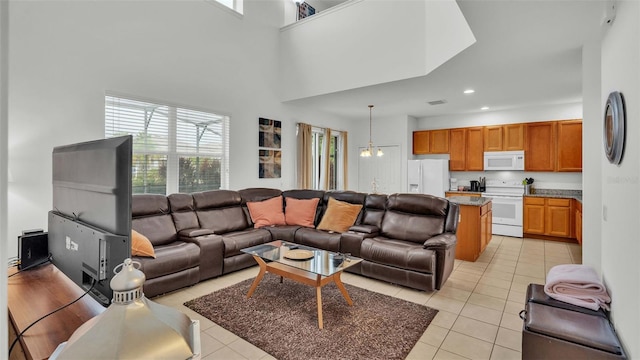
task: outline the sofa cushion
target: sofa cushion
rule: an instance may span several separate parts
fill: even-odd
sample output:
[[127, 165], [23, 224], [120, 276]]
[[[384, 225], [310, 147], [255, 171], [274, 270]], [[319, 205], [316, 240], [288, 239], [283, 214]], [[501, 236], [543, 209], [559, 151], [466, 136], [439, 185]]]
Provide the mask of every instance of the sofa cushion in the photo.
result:
[[285, 221], [287, 225], [296, 225], [313, 228], [315, 219], [317, 206], [320, 199], [319, 198], [307, 199], [298, 199], [290, 197], [286, 198], [285, 215]]
[[223, 234], [235, 231], [244, 230], [250, 226], [241, 204], [242, 200], [238, 192], [229, 190], [212, 190], [193, 194], [195, 208], [200, 227], [213, 230], [217, 234]]
[[351, 204], [343, 201], [339, 201], [333, 198], [329, 198], [328, 205], [320, 223], [317, 228], [320, 230], [334, 231], [340, 233], [345, 232], [355, 223], [362, 208], [362, 205]]
[[177, 234], [171, 215], [167, 214], [165, 215], [149, 216], [132, 219], [132, 228], [138, 232], [145, 235], [151, 242], [154, 247], [161, 245], [166, 245], [178, 239]]
[[387, 197], [386, 195], [376, 194], [368, 194], [365, 200], [362, 219], [362, 224], [375, 226], [380, 229], [382, 220], [383, 219], [386, 207]]
[[171, 215], [173, 219], [176, 229], [179, 232], [186, 229], [192, 229], [200, 227], [198, 219], [195, 211], [190, 211], [188, 212], [172, 212]]
[[294, 238], [296, 243], [330, 251], [338, 252], [340, 251], [341, 235], [340, 233], [330, 232], [309, 228], [300, 228], [295, 233]]
[[167, 196], [169, 203], [173, 220], [177, 231], [179, 232], [186, 229], [199, 228], [199, 223], [195, 211], [195, 207], [192, 194], [177, 193]]
[[314, 220], [314, 226], [318, 224], [321, 218], [324, 211], [323, 202], [325, 191], [321, 190], [299, 189], [295, 189], [293, 190], [289, 190], [282, 192], [285, 199], [285, 204], [287, 198], [304, 199], [312, 199], [316, 198], [320, 200], [319, 201], [316, 207], [316, 212]]
[[150, 241], [147, 237], [132, 229], [131, 240], [131, 255], [133, 256], [150, 257], [155, 258], [155, 254], [154, 249]]
[[249, 210], [250, 215], [255, 228], [258, 228], [266, 226], [279, 225], [286, 225], [285, 216], [283, 209], [283, 200], [282, 196], [278, 196], [269, 199], [257, 202], [247, 202], [246, 204]]
[[389, 238], [409, 241], [422, 244], [428, 239], [436, 235], [443, 233], [449, 205], [448, 200], [428, 195], [420, 194], [393, 194], [388, 197], [387, 206], [387, 210], [383, 218], [381, 226], [381, 235]]
[[138, 217], [162, 214], [169, 214], [169, 205], [167, 197], [163, 195], [155, 194], [137, 194], [132, 196], [132, 217], [134, 218]]
[[213, 230], [215, 234], [225, 234], [230, 232], [243, 230], [249, 228], [249, 223], [248, 223], [243, 210], [239, 205], [235, 207], [233, 207], [218, 209], [213, 209], [196, 212], [201, 227]]
[[364, 259], [377, 263], [395, 267], [425, 273], [434, 273], [436, 268], [435, 257], [435, 251], [424, 249], [421, 244], [417, 244], [410, 242], [379, 237], [373, 238], [364, 238], [360, 251], [360, 257]]
[[224, 258], [242, 254], [241, 249], [265, 243], [271, 241], [271, 233], [264, 229], [251, 229], [223, 234], [222, 239], [224, 246]]
[[179, 241], [176, 241], [170, 244], [158, 246], [154, 247], [156, 259], [141, 257], [135, 259], [141, 263], [140, 270], [144, 273], [147, 279], [151, 279], [166, 275], [171, 274], [198, 266], [199, 264], [200, 249], [196, 244]]

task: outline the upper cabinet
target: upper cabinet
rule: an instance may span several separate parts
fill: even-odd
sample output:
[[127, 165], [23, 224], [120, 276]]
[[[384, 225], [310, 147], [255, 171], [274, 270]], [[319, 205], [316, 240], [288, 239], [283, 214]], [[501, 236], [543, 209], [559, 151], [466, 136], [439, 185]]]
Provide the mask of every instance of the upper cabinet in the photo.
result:
[[499, 125], [497, 126], [484, 126], [484, 151], [503, 151], [503, 127]]
[[443, 129], [439, 130], [433, 130], [413, 131], [413, 154], [419, 155], [422, 154], [445, 154], [449, 153], [449, 129]]
[[450, 154], [450, 171], [484, 171], [484, 151], [504, 151], [525, 150], [525, 171], [564, 172], [582, 172], [582, 119], [570, 120], [512, 124], [478, 127], [413, 131], [413, 154]]
[[467, 128], [466, 158], [466, 171], [484, 171], [484, 156], [483, 151], [478, 150], [483, 148], [483, 127], [476, 127], [474, 128]]
[[450, 171], [466, 171], [466, 165], [467, 129], [463, 128], [457, 129], [450, 129], [450, 153], [449, 167]]
[[525, 124], [510, 124], [506, 125], [503, 125], [503, 150], [507, 151], [520, 150], [524, 150], [525, 134]]
[[525, 171], [541, 171], [582, 172], [582, 120], [567, 120], [565, 121], [555, 121], [526, 124], [525, 151]]
[[474, 128], [459, 128], [450, 130], [450, 149], [449, 153], [450, 157], [449, 166], [450, 171], [483, 171], [483, 151], [478, 151], [483, 148], [483, 127], [476, 127]]
[[413, 131], [413, 154], [429, 154], [429, 131]]
[[507, 125], [485, 126], [484, 129], [484, 151], [501, 151], [524, 150], [524, 124], [509, 124]]
[[556, 147], [556, 122], [540, 122], [536, 123], [526, 123], [525, 154], [525, 171], [555, 171]]
[[569, 120], [567, 121], [561, 121], [557, 122], [557, 157], [556, 170], [564, 172], [582, 172], [582, 120]]

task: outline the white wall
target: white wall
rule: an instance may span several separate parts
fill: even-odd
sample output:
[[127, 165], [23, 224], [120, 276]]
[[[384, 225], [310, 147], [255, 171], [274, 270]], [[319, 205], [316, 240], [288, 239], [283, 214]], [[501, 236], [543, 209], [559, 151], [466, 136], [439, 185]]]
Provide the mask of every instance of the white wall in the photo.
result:
[[[51, 206], [51, 151], [54, 146], [104, 137], [104, 92], [110, 91], [231, 114], [230, 188], [237, 189], [254, 186], [295, 188], [295, 125], [298, 121], [354, 132], [356, 125], [334, 117], [282, 104], [278, 97], [279, 91], [277, 43], [283, 14], [282, 2], [245, 1], [244, 16], [234, 15], [221, 5], [202, 1], [182, 2], [12, 2], [10, 8], [9, 167], [14, 179], [8, 189], [8, 254], [16, 255], [16, 239], [22, 229], [47, 227], [47, 212]], [[283, 122], [282, 179], [258, 179], [257, 117], [277, 118]], [[350, 174], [357, 174], [357, 166], [350, 161]], [[350, 184], [357, 184], [357, 178], [351, 177]]]
[[[8, 15], [9, 7], [7, 1], [0, 1], [0, 252], [3, 257], [0, 261], [3, 264], [0, 267], [0, 294], [7, 294], [7, 269], [4, 265], [5, 254], [9, 254], [8, 249], [7, 242], [1, 239], [7, 239], [7, 187], [8, 137], [8, 42], [9, 36]], [[3, 324], [7, 324], [7, 312], [2, 311], [0, 318], [0, 338], [0, 354], [7, 354], [8, 350], [8, 328]], [[7, 298], [4, 296], [0, 296], [0, 309], [7, 309]]]
[[602, 213], [602, 160], [604, 156], [602, 142], [601, 82], [601, 39], [598, 37], [583, 46], [583, 149], [583, 196], [582, 201], [583, 229], [582, 262], [591, 266], [599, 272], [601, 271], [601, 265], [602, 231], [601, 227]]
[[[640, 1], [617, 1], [617, 17], [612, 26], [604, 36], [602, 44], [602, 90], [600, 100], [600, 115], [604, 110], [604, 105], [610, 91], [620, 91], [625, 98], [626, 116], [626, 139], [624, 156], [619, 166], [611, 165], [603, 156], [601, 181], [602, 187], [602, 204], [606, 211], [606, 219], [602, 220], [601, 272], [612, 298], [612, 320], [616, 329], [628, 352], [628, 357], [632, 359], [640, 358], [640, 308], [638, 304], [640, 297], [640, 267], [638, 259], [640, 252], [640, 240], [638, 234], [638, 219], [640, 219], [640, 192], [638, 188], [640, 176], [640, 114], [640, 67]], [[592, 230], [591, 224], [586, 223], [585, 233]], [[589, 123], [589, 127], [602, 127], [596, 123]]]
[[[400, 157], [397, 164], [393, 164], [393, 168], [388, 171], [395, 171], [401, 173], [401, 187], [394, 192], [405, 192], [407, 187], [407, 161], [411, 152], [412, 130], [415, 122], [414, 118], [405, 115], [383, 118], [376, 116], [376, 108], [374, 107], [372, 113], [372, 141], [375, 146], [400, 146]], [[353, 132], [353, 143], [360, 147], [366, 147], [369, 140], [369, 133], [368, 116], [364, 115], [361, 121], [353, 121], [359, 130]], [[354, 161], [359, 161], [359, 157]]]
[[[399, 0], [393, 1], [362, 0], [347, 2], [326, 12], [327, 16], [321, 13], [304, 20], [304, 24], [292, 24], [282, 29], [280, 47], [283, 67], [281, 71], [283, 88], [282, 99], [286, 101], [425, 75], [473, 43], [475, 39], [455, 1]], [[398, 58], [402, 58], [402, 66], [397, 66]], [[398, 39], [411, 39], [411, 41], [398, 41]]]

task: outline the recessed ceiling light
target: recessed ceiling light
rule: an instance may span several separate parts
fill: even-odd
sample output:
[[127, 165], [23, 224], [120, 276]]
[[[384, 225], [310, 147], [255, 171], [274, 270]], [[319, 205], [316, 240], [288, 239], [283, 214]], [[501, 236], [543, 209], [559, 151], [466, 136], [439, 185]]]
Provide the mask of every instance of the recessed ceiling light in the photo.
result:
[[485, 106], [480, 109], [482, 110], [487, 110], [490, 108], [487, 106]]
[[464, 94], [471, 94], [475, 92], [475, 90], [471, 89], [466, 89], [468, 90], [464, 90]]

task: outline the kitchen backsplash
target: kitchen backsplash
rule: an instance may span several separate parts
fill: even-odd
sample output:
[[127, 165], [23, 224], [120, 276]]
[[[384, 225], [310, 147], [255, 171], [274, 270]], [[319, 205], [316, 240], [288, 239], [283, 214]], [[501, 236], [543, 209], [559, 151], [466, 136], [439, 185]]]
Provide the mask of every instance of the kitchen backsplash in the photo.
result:
[[582, 173], [556, 172], [537, 172], [515, 171], [487, 171], [483, 172], [451, 172], [450, 176], [457, 179], [458, 186], [470, 186], [470, 180], [478, 180], [479, 177], [486, 177], [487, 180], [494, 180], [498, 179], [505, 180], [521, 180], [527, 178], [534, 178], [534, 182], [531, 186], [535, 189], [579, 190], [582, 190]]

